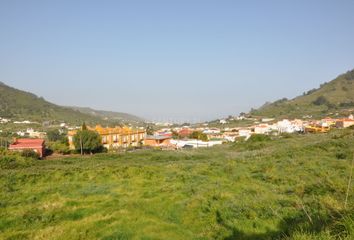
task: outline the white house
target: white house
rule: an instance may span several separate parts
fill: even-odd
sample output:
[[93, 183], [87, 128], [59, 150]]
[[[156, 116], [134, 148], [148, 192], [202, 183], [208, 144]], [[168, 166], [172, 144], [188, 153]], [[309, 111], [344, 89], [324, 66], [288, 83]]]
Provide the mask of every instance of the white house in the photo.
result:
[[202, 131], [204, 134], [220, 134], [221, 130], [217, 128], [209, 128], [211, 129], [207, 128]]
[[247, 140], [251, 135], [252, 133], [250, 129], [239, 129], [239, 136], [241, 137], [245, 137]]
[[290, 121], [286, 119], [277, 122], [278, 132], [281, 133], [289, 133], [300, 132], [304, 130], [303, 122], [298, 120]]
[[268, 124], [262, 124], [255, 126], [254, 131], [255, 134], [266, 134], [270, 132], [271, 130]]
[[186, 146], [189, 146], [193, 148], [207, 147], [211, 147], [217, 145], [221, 145], [222, 143], [222, 141], [209, 141], [205, 142], [200, 140], [173, 140], [172, 138], [171, 143], [171, 144], [175, 145], [177, 149], [180, 148], [182, 148]]
[[224, 119], [222, 119], [218, 122], [221, 124], [226, 124], [228, 122]]
[[0, 116], [0, 123], [6, 123], [10, 122], [10, 119], [2, 118]]

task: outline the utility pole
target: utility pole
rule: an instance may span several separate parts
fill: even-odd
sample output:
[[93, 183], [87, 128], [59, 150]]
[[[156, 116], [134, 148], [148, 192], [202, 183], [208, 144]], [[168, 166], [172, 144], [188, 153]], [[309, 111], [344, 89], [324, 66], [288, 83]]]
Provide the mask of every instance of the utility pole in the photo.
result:
[[82, 156], [83, 154], [83, 147], [82, 138], [82, 134], [80, 134], [80, 148], [81, 152], [80, 150], [81, 154]]

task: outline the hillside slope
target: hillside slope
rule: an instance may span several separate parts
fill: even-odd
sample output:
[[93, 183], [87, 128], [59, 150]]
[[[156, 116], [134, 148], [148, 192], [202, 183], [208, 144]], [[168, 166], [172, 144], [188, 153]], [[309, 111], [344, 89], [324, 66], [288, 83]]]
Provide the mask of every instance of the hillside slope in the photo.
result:
[[251, 114], [256, 116], [279, 117], [301, 117], [305, 115], [311, 115], [312, 117], [329, 115], [337, 113], [346, 113], [350, 111], [354, 108], [354, 69], [346, 73], [339, 76], [330, 82], [322, 84], [318, 89], [313, 89], [307, 92], [302, 95], [290, 100], [286, 99], [282, 99], [269, 104], [266, 104], [258, 109], [251, 111]]
[[[90, 114], [85, 113], [66, 107], [59, 106], [49, 102], [42, 98], [35, 95], [31, 93], [19, 90], [6, 85], [0, 81], [0, 117], [9, 118], [16, 120], [28, 120], [41, 122], [44, 121], [51, 121], [60, 122], [64, 121], [70, 123], [80, 124], [84, 121], [89, 124], [103, 123], [109, 123], [105, 120], [100, 115], [94, 116]], [[117, 119], [115, 122], [119, 122]]]

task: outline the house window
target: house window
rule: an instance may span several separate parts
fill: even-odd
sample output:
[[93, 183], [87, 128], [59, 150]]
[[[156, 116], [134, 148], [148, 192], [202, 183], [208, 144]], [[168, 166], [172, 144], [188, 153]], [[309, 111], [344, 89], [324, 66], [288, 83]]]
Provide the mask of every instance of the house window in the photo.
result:
[[107, 138], [108, 137], [104, 136], [102, 138], [102, 143], [105, 144], [107, 143]]
[[113, 135], [113, 142], [115, 142], [115, 144], [118, 140], [118, 139], [117, 135]]

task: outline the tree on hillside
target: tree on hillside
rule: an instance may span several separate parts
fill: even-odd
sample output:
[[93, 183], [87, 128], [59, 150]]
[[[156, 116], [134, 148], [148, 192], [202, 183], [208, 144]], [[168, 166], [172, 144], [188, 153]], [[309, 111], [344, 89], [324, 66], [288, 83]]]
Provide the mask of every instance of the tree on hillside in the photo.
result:
[[103, 150], [103, 146], [101, 142], [101, 138], [99, 134], [93, 131], [87, 130], [80, 130], [74, 135], [73, 140], [74, 145], [76, 150], [80, 152], [81, 154], [88, 153], [95, 153], [100, 152]]
[[319, 96], [317, 99], [312, 102], [313, 104], [318, 106], [321, 105], [325, 105], [329, 103], [329, 101], [323, 96]]
[[207, 141], [208, 139], [207, 135], [199, 131], [193, 131], [195, 132], [191, 133], [189, 137], [192, 139], [202, 140], [203, 141]]

